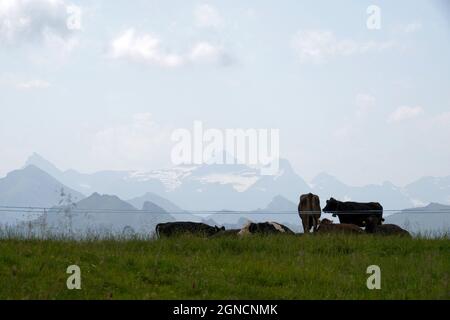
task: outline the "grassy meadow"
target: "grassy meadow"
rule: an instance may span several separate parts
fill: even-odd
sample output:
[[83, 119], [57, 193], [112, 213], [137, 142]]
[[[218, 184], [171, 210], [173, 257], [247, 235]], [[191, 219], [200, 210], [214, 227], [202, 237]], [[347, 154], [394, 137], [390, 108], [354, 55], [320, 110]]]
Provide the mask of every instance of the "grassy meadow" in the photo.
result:
[[[416, 238], [412, 239], [368, 236], [322, 235], [293, 236], [280, 235], [276, 236], [254, 236], [240, 239], [235, 237], [202, 238], [182, 236], [176, 238], [156, 240], [122, 240], [118, 239], [89, 241], [51, 240], [28, 240], [8, 239], [0, 240], [0, 299], [331, 299], [450, 299], [450, 240], [446, 237], [435, 239]], [[369, 265], [378, 265], [381, 269], [381, 290], [368, 290], [366, 286], [367, 275], [366, 270]], [[67, 266], [76, 264], [81, 268], [81, 290], [67, 290]]]

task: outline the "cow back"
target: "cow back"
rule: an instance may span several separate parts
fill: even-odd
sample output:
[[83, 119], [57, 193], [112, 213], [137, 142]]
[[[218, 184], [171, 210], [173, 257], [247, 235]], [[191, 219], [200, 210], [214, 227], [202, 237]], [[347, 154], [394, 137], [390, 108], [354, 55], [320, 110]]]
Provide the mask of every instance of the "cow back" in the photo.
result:
[[298, 210], [299, 208], [299, 213], [306, 212], [313, 212], [317, 214], [320, 214], [321, 210], [320, 204], [320, 200], [318, 196], [310, 193], [311, 194], [306, 194], [301, 196]]
[[376, 218], [379, 224], [382, 222], [383, 208], [380, 203], [372, 202], [367, 203], [349, 202], [345, 202], [337, 201], [337, 211], [334, 213], [339, 217], [339, 221], [344, 224], [346, 223], [350, 224], [354, 224], [360, 227], [364, 227], [366, 224], [368, 218], [372, 217]]

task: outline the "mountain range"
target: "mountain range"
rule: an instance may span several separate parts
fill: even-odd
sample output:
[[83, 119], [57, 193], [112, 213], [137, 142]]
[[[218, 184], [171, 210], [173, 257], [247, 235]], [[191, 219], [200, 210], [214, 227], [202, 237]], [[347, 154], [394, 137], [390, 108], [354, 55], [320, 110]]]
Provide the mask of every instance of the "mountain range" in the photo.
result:
[[[299, 194], [312, 192], [320, 196], [323, 208], [325, 200], [332, 196], [342, 201], [378, 201], [385, 207], [387, 214], [398, 212], [403, 208], [415, 207], [439, 202], [446, 206], [450, 201], [450, 177], [438, 178], [424, 177], [404, 187], [396, 186], [389, 182], [358, 187], [346, 185], [331, 175], [324, 173], [320, 174], [308, 183], [297, 174], [286, 159], [281, 161], [279, 174], [272, 176], [261, 176], [257, 170], [244, 165], [216, 165], [178, 166], [171, 168], [146, 172], [134, 171], [104, 171], [87, 174], [71, 170], [63, 171], [36, 153], [27, 159], [24, 168], [12, 172], [0, 180], [0, 206], [60, 208], [70, 194], [70, 203], [75, 204], [77, 213], [84, 213], [89, 219], [91, 226], [102, 227], [111, 226], [112, 221], [119, 229], [127, 227], [134, 229], [147, 225], [150, 231], [158, 221], [204, 221], [214, 224], [238, 227], [248, 220], [257, 221], [273, 220], [286, 224], [296, 231], [300, 229], [300, 220], [296, 213]], [[8, 223], [18, 215], [3, 208], [0, 223]], [[400, 224], [405, 223], [403, 212], [388, 218]], [[85, 221], [73, 219], [78, 227], [86, 229]], [[131, 212], [137, 219], [126, 217], [125, 212]], [[436, 219], [447, 220], [437, 215], [433, 225], [439, 223]], [[53, 214], [59, 210], [53, 209], [49, 214]], [[430, 207], [424, 207], [426, 211], [430, 211]], [[148, 216], [149, 212], [154, 213], [152, 217]], [[116, 212], [101, 212], [103, 210]], [[412, 221], [409, 214], [408, 221]]]
[[193, 166], [175, 166], [171, 168], [146, 172], [138, 171], [103, 171], [87, 174], [72, 170], [62, 171], [38, 154], [34, 154], [26, 161], [26, 165], [33, 165], [43, 170], [68, 187], [82, 194], [90, 194], [94, 192], [116, 195], [123, 199], [128, 199], [138, 207], [142, 206], [145, 197], [169, 211], [177, 211], [181, 208], [190, 211], [239, 210], [250, 211], [256, 208], [265, 208], [274, 197], [281, 196], [296, 204], [300, 194], [311, 192], [319, 195], [323, 206], [325, 200], [332, 196], [340, 200], [367, 201], [378, 201], [387, 209], [393, 210], [426, 205], [432, 202], [446, 204], [450, 204], [450, 176], [439, 178], [425, 177], [405, 186], [397, 186], [388, 182], [357, 187], [348, 185], [326, 173], [321, 173], [308, 183], [295, 172], [287, 160], [280, 160], [280, 172], [273, 176], [264, 176], [256, 169], [241, 164], [229, 165], [208, 164]]
[[128, 203], [115, 196], [94, 194], [76, 203], [59, 206], [53, 208], [40, 215], [34, 219], [17, 225], [18, 230], [26, 230], [29, 234], [30, 230], [37, 235], [75, 235], [78, 237], [83, 237], [87, 235], [92, 235], [99, 237], [111, 235], [119, 235], [132, 236], [136, 234], [150, 236], [154, 233], [155, 228], [158, 223], [172, 222], [177, 220], [162, 208], [150, 202], [145, 202], [141, 211], [137, 209]]

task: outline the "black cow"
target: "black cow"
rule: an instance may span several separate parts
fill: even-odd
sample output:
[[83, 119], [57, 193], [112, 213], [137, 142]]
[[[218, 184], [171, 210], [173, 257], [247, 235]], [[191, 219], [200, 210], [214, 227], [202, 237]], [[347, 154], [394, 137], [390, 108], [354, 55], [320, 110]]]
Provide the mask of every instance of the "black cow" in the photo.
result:
[[162, 223], [157, 225], [155, 229], [157, 236], [159, 237], [163, 236], [168, 237], [176, 235], [184, 234], [188, 234], [204, 236], [210, 236], [214, 235], [220, 231], [224, 231], [225, 229], [224, 227], [220, 228], [216, 226], [213, 227], [203, 223], [185, 222], [170, 222], [168, 223]]
[[342, 202], [332, 198], [326, 201], [326, 205], [322, 212], [333, 213], [334, 218], [337, 215], [339, 218], [340, 223], [354, 224], [360, 227], [364, 227], [366, 225], [366, 221], [368, 217], [372, 217], [377, 218], [379, 225], [384, 220], [382, 217], [383, 213], [383, 208], [380, 203], [372, 202], [368, 203], [346, 202]]

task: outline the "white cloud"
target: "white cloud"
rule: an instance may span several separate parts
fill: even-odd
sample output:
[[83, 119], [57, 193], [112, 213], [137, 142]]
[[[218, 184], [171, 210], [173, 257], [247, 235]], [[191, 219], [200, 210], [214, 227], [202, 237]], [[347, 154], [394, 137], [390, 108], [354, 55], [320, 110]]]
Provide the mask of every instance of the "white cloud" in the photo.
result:
[[49, 82], [41, 80], [32, 80], [30, 81], [22, 82], [17, 85], [19, 87], [17, 88], [26, 89], [46, 89], [50, 87], [51, 85]]
[[312, 62], [315, 63], [322, 63], [327, 61], [330, 57], [341, 56], [347, 56], [369, 52], [376, 52], [385, 50], [393, 46], [393, 42], [377, 42], [375, 41], [359, 42], [349, 39], [338, 39], [333, 32], [320, 30], [307, 30], [303, 31], [299, 31], [292, 39], [292, 45], [302, 63]]
[[402, 106], [398, 108], [388, 116], [388, 123], [394, 123], [418, 117], [420, 115], [424, 112], [423, 108], [419, 106], [414, 107], [406, 106]]
[[64, 0], [0, 0], [0, 43], [13, 44], [36, 42], [42, 42], [55, 41], [55, 37], [60, 41], [64, 41], [68, 39], [77, 31], [81, 29], [81, 25], [82, 9]]
[[111, 48], [111, 54], [113, 58], [124, 58], [140, 62], [144, 62], [165, 67], [176, 67], [181, 65], [184, 63], [183, 59], [180, 55], [168, 53], [167, 51], [163, 49], [159, 38], [152, 34], [137, 34], [135, 30], [131, 28], [122, 33], [112, 41]]
[[191, 47], [186, 53], [172, 53], [163, 47], [162, 43], [159, 37], [153, 34], [147, 33], [138, 34], [132, 27], [116, 37], [111, 44], [110, 57], [117, 59], [126, 59], [136, 62], [140, 62], [158, 66], [171, 68], [178, 67], [191, 63], [198, 64], [213, 64], [218, 63], [224, 65], [231, 61], [222, 46], [217, 45], [204, 41], [198, 42]]
[[216, 62], [219, 60], [223, 53], [223, 49], [220, 47], [207, 42], [199, 42], [193, 46], [189, 55], [191, 61], [196, 62], [207, 62], [211, 63], [212, 62]]
[[195, 9], [194, 13], [196, 24], [197, 26], [202, 27], [212, 27], [216, 28], [222, 26], [223, 22], [223, 20], [220, 14], [216, 8], [208, 4], [201, 4], [203, 5], [198, 5]]

